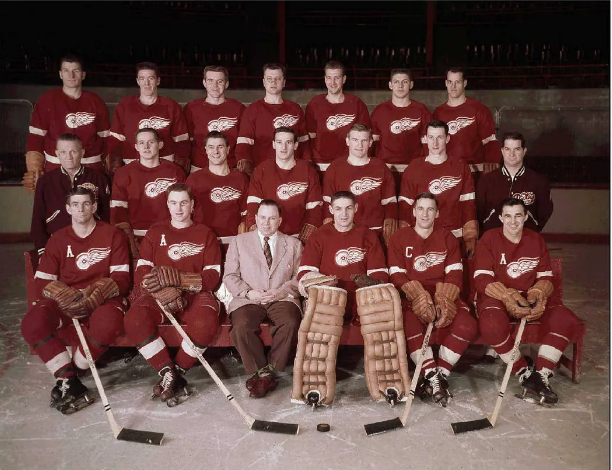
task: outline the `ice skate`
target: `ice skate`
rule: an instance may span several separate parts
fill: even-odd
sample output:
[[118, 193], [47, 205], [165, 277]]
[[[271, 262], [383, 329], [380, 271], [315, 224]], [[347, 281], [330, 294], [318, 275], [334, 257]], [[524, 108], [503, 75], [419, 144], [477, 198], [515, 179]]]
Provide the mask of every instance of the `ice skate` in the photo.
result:
[[415, 391], [415, 395], [419, 397], [423, 401], [430, 397], [432, 397], [433, 393], [433, 388], [429, 380], [429, 379], [435, 375], [435, 370], [431, 370], [423, 376], [419, 377]]
[[516, 394], [517, 397], [531, 403], [537, 404], [542, 406], [551, 407], [558, 402], [558, 396], [551, 388], [549, 384], [549, 378], [553, 376], [552, 372], [537, 371], [531, 368], [529, 368], [518, 376], [522, 387], [522, 394]]
[[449, 390], [449, 384], [446, 375], [439, 370], [437, 370], [432, 376], [429, 380], [432, 387], [432, 395], [433, 401], [442, 405], [442, 407], [446, 407], [450, 398], [452, 398], [452, 395]]
[[192, 394], [192, 390], [189, 389], [187, 382], [182, 375], [185, 371], [175, 366], [167, 366], [158, 372], [161, 378], [161, 380], [154, 387], [154, 396], [158, 391], [161, 401], [166, 402], [168, 407], [173, 407], [183, 402]]
[[84, 386], [76, 375], [67, 378], [59, 379], [56, 384], [51, 393], [52, 401], [51, 405], [64, 414], [71, 414], [84, 408], [94, 403], [94, 398], [90, 393], [86, 386]]

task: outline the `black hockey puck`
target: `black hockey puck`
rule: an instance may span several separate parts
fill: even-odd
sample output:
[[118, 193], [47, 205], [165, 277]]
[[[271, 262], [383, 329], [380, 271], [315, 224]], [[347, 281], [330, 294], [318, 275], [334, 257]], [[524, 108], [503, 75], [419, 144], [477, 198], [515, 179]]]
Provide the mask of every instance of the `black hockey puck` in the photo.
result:
[[330, 425], [325, 423], [322, 423], [317, 425], [317, 431], [322, 432], [326, 432], [330, 431]]

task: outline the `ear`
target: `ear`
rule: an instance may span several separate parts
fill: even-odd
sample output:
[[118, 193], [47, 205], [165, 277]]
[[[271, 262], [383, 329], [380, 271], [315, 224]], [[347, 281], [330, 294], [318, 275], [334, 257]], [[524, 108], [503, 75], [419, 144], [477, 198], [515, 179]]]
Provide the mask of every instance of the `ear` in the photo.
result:
[[333, 209], [331, 205], [331, 203], [328, 207], [330, 213], [333, 215]]
[[463, 79], [463, 84], [464, 88], [467, 88], [467, 79], [465, 79], [464, 81]]
[[439, 210], [436, 210], [435, 220], [436, 219], [439, 217]]
[[527, 152], [527, 148], [524, 148], [524, 152], [523, 157], [524, 158]]
[[410, 90], [412, 89], [414, 85], [414, 81], [410, 80], [409, 90]]
[[498, 217], [499, 219], [502, 223], [503, 225], [503, 219], [501, 214], [499, 214]]
[[161, 78], [159, 76], [157, 79], [157, 86], [159, 86], [161, 82]]
[[293, 145], [294, 152], [296, 150], [297, 150], [299, 143], [298, 141], [295, 141]]
[[70, 215], [72, 215], [71, 208], [69, 204], [67, 204], [65, 205], [66, 209], [66, 212]]
[[92, 205], [93, 213], [96, 213], [97, 211], [98, 206], [97, 201], [98, 200], [95, 200]]
[[357, 213], [358, 209], [358, 203], [355, 203], [355, 213]]
[[393, 82], [389, 81], [389, 85], [388, 85], [390, 90], [392, 90], [392, 83]]
[[276, 149], [276, 143], [274, 139], [273, 138], [272, 145], [273, 149], [277, 150]]
[[202, 82], [202, 83], [205, 88], [206, 80], [207, 79], [203, 79]]
[[224, 89], [227, 89], [229, 86], [229, 80], [226, 80]]
[[450, 140], [450, 135], [449, 133], [446, 137], [446, 143], [448, 144]]
[[86, 73], [84, 70], [82, 73], [82, 79], [83, 81], [86, 77]]
[[344, 85], [346, 81], [346, 77], [347, 79], [346, 75], [343, 75], [342, 84]]
[[159, 142], [159, 149], [162, 149], [164, 146], [164, 142], [165, 141], [161, 140]]

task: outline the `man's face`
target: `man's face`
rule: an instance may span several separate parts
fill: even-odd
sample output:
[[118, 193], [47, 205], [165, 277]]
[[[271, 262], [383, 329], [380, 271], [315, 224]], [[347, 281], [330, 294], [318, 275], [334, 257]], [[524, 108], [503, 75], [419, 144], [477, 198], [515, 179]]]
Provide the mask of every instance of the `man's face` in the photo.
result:
[[157, 93], [157, 89], [160, 83], [160, 78], [157, 77], [155, 71], [147, 69], [142, 70], [138, 71], [137, 78], [137, 83], [140, 88], [140, 92], [141, 96], [155, 96]]
[[413, 86], [413, 82], [409, 79], [411, 78], [406, 74], [395, 74], [389, 83], [389, 87], [392, 91], [392, 96], [399, 99], [402, 99], [408, 96], [410, 90]]
[[446, 150], [446, 146], [450, 139], [450, 135], [446, 135], [444, 128], [440, 128], [428, 127], [426, 136], [429, 154], [433, 156], [444, 154]]
[[172, 221], [182, 223], [190, 221], [194, 205], [194, 202], [186, 191], [173, 191], [169, 193], [167, 200], [167, 204], [171, 217]]
[[68, 141], [58, 140], [56, 146], [56, 154], [60, 161], [61, 166], [67, 171], [76, 171], [80, 166], [81, 160], [85, 152], [80, 143], [76, 141]]
[[459, 98], [465, 95], [465, 88], [467, 84], [467, 80], [463, 80], [463, 73], [458, 73], [450, 72], [447, 74], [446, 85], [447, 90], [449, 98]]
[[513, 237], [519, 236], [522, 232], [524, 224], [526, 219], [526, 215], [523, 206], [519, 205], [513, 206], [503, 206], [501, 215], [499, 217], [503, 225], [503, 231], [505, 235], [509, 235]]
[[421, 229], [428, 230], [434, 225], [435, 220], [440, 215], [434, 200], [426, 198], [420, 198], [415, 204], [413, 210], [413, 214], [415, 218], [417, 227]]
[[86, 73], [82, 70], [82, 66], [77, 62], [62, 62], [60, 68], [59, 75], [63, 83], [63, 86], [67, 88], [79, 88], [82, 86], [82, 82], [86, 75]]
[[224, 95], [224, 91], [226, 90], [229, 85], [229, 81], [227, 81], [225, 74], [221, 72], [208, 71], [204, 80], [203, 79], [203, 83], [209, 97], [215, 98], [217, 99]]
[[353, 156], [358, 158], [362, 158], [366, 157], [371, 146], [373, 141], [369, 132], [365, 131], [350, 131], [346, 139], [346, 142], [349, 148], [349, 154]]
[[275, 95], [281, 94], [282, 90], [285, 85], [285, 81], [282, 70], [273, 70], [267, 69], [264, 74], [263, 84], [265, 89], [268, 94]]
[[338, 198], [331, 204], [329, 209], [334, 219], [334, 224], [337, 228], [350, 229], [353, 223], [354, 216], [358, 208], [358, 204], [347, 198]]
[[265, 236], [272, 236], [278, 229], [282, 222], [282, 219], [279, 215], [277, 207], [266, 205], [261, 205], [256, 215], [256, 226], [260, 233]]
[[151, 132], [140, 132], [137, 136], [136, 140], [135, 147], [139, 154], [140, 158], [149, 160], [155, 158], [159, 156], [159, 151], [163, 146], [163, 142], [157, 140], [155, 135]]
[[524, 157], [526, 153], [527, 149], [522, 147], [520, 140], [506, 139], [502, 148], [502, 153], [505, 166], [516, 167], [522, 166]]
[[275, 135], [273, 143], [273, 147], [276, 152], [276, 158], [280, 160], [286, 161], [294, 157], [294, 153], [298, 146], [298, 143], [294, 141], [294, 137], [293, 134], [285, 132], [280, 132]]
[[342, 93], [343, 86], [346, 80], [346, 76], [343, 73], [341, 69], [326, 69], [325, 72], [325, 83], [328, 90], [329, 94], [337, 94]]
[[91, 201], [89, 195], [75, 195], [70, 198], [69, 202], [66, 206], [66, 210], [71, 216], [73, 223], [82, 224], [88, 223], [92, 218], [97, 209], [97, 203]]
[[210, 162], [214, 165], [221, 165], [227, 160], [227, 156], [229, 151], [229, 147], [226, 143], [225, 139], [221, 138], [209, 138], [206, 143], [205, 148], [208, 157]]

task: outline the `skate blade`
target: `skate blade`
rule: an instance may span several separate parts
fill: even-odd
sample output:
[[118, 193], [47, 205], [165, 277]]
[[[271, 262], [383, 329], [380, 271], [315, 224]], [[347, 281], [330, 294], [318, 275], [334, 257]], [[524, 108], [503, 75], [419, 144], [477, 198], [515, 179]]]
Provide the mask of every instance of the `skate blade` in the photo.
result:
[[379, 434], [397, 429], [403, 428], [404, 426], [400, 418], [398, 417], [393, 419], [374, 423], [367, 424], [363, 425], [367, 436], [371, 436]]
[[194, 394], [194, 389], [192, 388], [184, 387], [178, 394], [173, 397], [166, 400], [167, 407], [174, 407], [182, 403], [188, 399], [188, 398]]
[[490, 422], [488, 418], [482, 418], [484, 419], [462, 422], [456, 422], [451, 424], [454, 434], [458, 434], [473, 431], [485, 429], [493, 427], [492, 423]]
[[541, 406], [545, 408], [553, 408], [554, 406], [555, 405], [547, 402], [543, 402], [532, 397], [528, 395], [524, 395], [518, 393], [514, 396], [528, 403], [537, 405]]
[[56, 409], [65, 415], [69, 415], [74, 413], [93, 404], [95, 401], [94, 397], [88, 398], [90, 397], [85, 396], [83, 400], [80, 399], [73, 402], [62, 405], [57, 406]]

